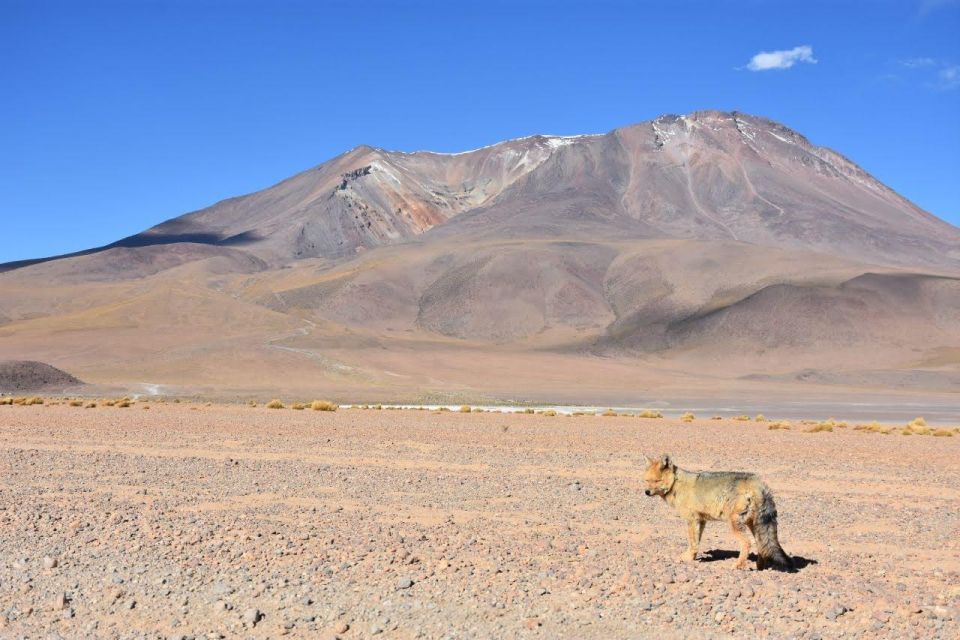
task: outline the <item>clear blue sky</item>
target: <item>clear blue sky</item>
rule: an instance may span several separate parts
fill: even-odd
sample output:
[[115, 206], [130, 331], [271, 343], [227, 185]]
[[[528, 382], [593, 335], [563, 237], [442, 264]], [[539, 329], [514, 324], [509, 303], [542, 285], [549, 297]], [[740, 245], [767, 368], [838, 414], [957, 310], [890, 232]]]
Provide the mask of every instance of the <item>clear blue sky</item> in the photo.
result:
[[67, 252], [104, 244], [176, 215], [264, 187], [362, 143], [393, 149], [461, 150], [533, 133], [570, 134], [600, 132], [660, 115], [709, 108], [740, 110], [773, 118], [842, 153], [921, 206], [958, 225], [960, 217], [960, 3], [949, 0], [830, 2], [488, 2], [478, 3], [353, 0], [349, 2], [106, 1], [0, 1], [0, 262]]

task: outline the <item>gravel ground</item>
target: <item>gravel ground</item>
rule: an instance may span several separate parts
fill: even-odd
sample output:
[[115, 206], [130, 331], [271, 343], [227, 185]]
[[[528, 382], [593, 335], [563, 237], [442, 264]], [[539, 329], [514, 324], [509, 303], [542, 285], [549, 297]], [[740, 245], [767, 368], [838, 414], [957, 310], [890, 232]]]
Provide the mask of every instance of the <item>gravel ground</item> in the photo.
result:
[[[765, 424], [703, 420], [686, 423], [658, 419], [342, 410], [335, 413], [226, 406], [138, 403], [128, 407], [0, 406], [0, 638], [368, 638], [634, 638], [797, 637], [958, 638], [960, 628], [960, 437], [884, 435], [837, 429], [832, 432], [769, 431]], [[756, 470], [778, 497], [781, 542], [803, 568], [796, 574], [734, 570], [735, 540], [719, 522], [707, 525], [701, 562], [681, 564], [676, 559], [685, 546], [685, 527], [660, 499], [642, 496], [642, 455], [669, 452], [683, 469]]]

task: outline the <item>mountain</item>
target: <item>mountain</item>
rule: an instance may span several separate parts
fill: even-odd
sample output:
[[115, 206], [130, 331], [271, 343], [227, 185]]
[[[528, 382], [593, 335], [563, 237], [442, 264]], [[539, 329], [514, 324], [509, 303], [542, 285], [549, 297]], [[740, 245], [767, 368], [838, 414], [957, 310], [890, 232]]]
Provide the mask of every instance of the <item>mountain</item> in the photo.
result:
[[461, 153], [397, 152], [362, 146], [262, 191], [217, 203], [109, 245], [70, 256], [0, 265], [0, 351], [16, 358], [49, 361], [88, 380], [114, 384], [135, 381], [211, 390], [255, 391], [290, 384], [290, 373], [304, 390], [324, 389], [344, 397], [406, 397], [635, 398], [639, 388], [705, 393], [795, 384], [909, 389], [919, 370], [927, 388], [952, 393], [960, 389], [960, 230], [920, 209], [842, 156], [769, 119], [713, 111], [663, 117], [600, 135], [527, 137]]

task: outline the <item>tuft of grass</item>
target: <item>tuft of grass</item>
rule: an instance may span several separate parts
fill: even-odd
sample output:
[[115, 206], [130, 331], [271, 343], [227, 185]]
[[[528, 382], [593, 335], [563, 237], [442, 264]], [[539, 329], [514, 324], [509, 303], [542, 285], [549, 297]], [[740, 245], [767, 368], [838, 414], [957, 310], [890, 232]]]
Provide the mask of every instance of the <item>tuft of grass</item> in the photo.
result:
[[311, 404], [311, 408], [315, 411], [336, 411], [339, 407], [338, 405], [330, 401], [326, 400], [314, 400]]
[[724, 419], [722, 418], [724, 417], [717, 415], [713, 416], [711, 416], [710, 420], [716, 421]]
[[0, 398], [0, 406], [11, 405], [13, 405], [13, 398], [9, 397], [5, 397], [7, 398]]
[[695, 421], [695, 415], [691, 412], [685, 412], [679, 418], [681, 422], [689, 423]]
[[43, 398], [36, 396], [25, 399], [24, 406], [41, 405], [45, 404]]
[[253, 400], [251, 400], [248, 402], [248, 406], [254, 408], [258, 406], [257, 402]]
[[789, 421], [776, 421], [768, 423], [768, 430], [791, 430], [792, 426]]
[[953, 433], [949, 429], [943, 428], [939, 428], [933, 431], [932, 435], [936, 437], [952, 437]]
[[536, 411], [532, 408], [526, 408], [521, 412], [524, 414], [534, 414], [535, 412]]
[[122, 399], [122, 400], [116, 402], [115, 405], [118, 408], [126, 408], [131, 406], [131, 402], [130, 401], [126, 399]]
[[558, 415], [556, 411], [551, 409], [552, 410], [546, 410], [542, 412], [542, 415], [550, 417], [554, 417]]
[[833, 432], [833, 425], [829, 422], [821, 422], [810, 427], [804, 430], [805, 434], [806, 433]]
[[933, 431], [931, 428], [925, 426], [913, 424], [912, 422], [901, 430], [901, 435], [932, 435]]
[[747, 415], [743, 414], [745, 415], [739, 415], [732, 418], [733, 420], [738, 421], [744, 422], [751, 421], [751, 418]]
[[290, 406], [292, 410], [303, 410], [305, 409], [305, 405], [301, 403], [294, 403]]
[[617, 412], [611, 409], [606, 409], [608, 410], [604, 411], [601, 415], [605, 417], [615, 417], [618, 415]]
[[269, 409], [283, 409], [285, 405], [278, 399], [273, 399], [264, 406]]
[[143, 410], [149, 410], [151, 408], [148, 404], [144, 404], [142, 407]]
[[866, 433], [877, 433], [885, 435], [890, 435], [893, 431], [893, 427], [885, 427], [874, 421], [874, 422], [867, 424], [858, 424], [853, 427], [854, 430]]
[[909, 423], [909, 426], [927, 427], [927, 423], [923, 417], [917, 417]]
[[461, 405], [458, 411], [461, 413], [469, 413], [473, 410], [472, 409], [469, 405]]
[[759, 414], [755, 416], [754, 420], [757, 422], [765, 422], [767, 421], [766, 417], [762, 414]]
[[85, 403], [81, 400], [75, 399], [69, 401], [69, 406], [76, 407], [82, 407]]
[[662, 412], [655, 410], [646, 409], [638, 414], [638, 418], [659, 419], [663, 418]]
[[90, 402], [86, 404], [84, 408], [88, 408], [86, 409], [92, 408], [96, 408], [97, 404], [96, 402]]

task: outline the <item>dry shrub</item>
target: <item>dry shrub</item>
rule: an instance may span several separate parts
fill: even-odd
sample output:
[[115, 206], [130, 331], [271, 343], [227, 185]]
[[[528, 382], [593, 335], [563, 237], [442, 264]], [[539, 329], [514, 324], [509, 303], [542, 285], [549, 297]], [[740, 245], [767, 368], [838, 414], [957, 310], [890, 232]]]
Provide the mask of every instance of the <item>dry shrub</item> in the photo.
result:
[[776, 421], [768, 424], [768, 430], [791, 430], [792, 424], [788, 421]]
[[74, 399], [69, 401], [69, 406], [76, 407], [82, 407], [85, 403], [81, 400]]
[[662, 412], [655, 410], [646, 409], [638, 414], [638, 417], [643, 418], [654, 419], [658, 419], [663, 418]]
[[90, 408], [96, 408], [97, 404], [96, 402], [90, 402], [85, 405], [85, 408], [89, 409]]
[[588, 415], [584, 412], [580, 411], [575, 411], [570, 414], [572, 417], [575, 416], [581, 416]]
[[717, 415], [713, 416], [711, 416], [710, 420], [716, 421], [724, 419], [722, 418], [724, 417]]
[[827, 421], [811, 426], [803, 431], [806, 433], [832, 432], [834, 425]]
[[248, 406], [254, 408], [258, 406], [256, 401], [251, 400], [251, 401], [248, 402]]
[[178, 398], [174, 398], [176, 399], [173, 399], [173, 403], [179, 403], [182, 401]]
[[734, 416], [732, 419], [736, 421], [747, 422], [747, 421], [751, 421], [751, 418], [747, 415], [737, 415], [739, 416]]
[[695, 421], [695, 415], [691, 412], [685, 412], [679, 418], [681, 422], [689, 423]]
[[932, 435], [936, 437], [952, 437], [953, 433], [949, 429], [943, 428], [939, 428], [933, 431]]
[[115, 402], [115, 406], [119, 408], [126, 408], [131, 406], [131, 402], [130, 401], [126, 399], [122, 399], [122, 400]]
[[7, 405], [13, 405], [13, 398], [7, 397], [9, 398], [0, 398], [0, 406]]
[[284, 403], [278, 399], [273, 399], [264, 406], [269, 409], [284, 409]]
[[474, 413], [482, 413], [486, 411], [482, 408], [476, 407], [472, 409], [473, 414]]
[[607, 409], [609, 410], [604, 411], [601, 415], [605, 417], [615, 417], [618, 415], [617, 412], [611, 409]]
[[339, 407], [338, 405], [330, 401], [326, 400], [316, 400], [311, 403], [311, 408], [315, 411], [336, 411]]
[[932, 429], [925, 426], [914, 424], [912, 422], [905, 427], [901, 431], [902, 435], [932, 435], [933, 431]]
[[458, 411], [461, 413], [470, 413], [472, 410], [471, 406], [465, 405], [460, 406], [460, 407]]
[[147, 410], [149, 410], [151, 408], [150, 406], [145, 404], [145, 405], [142, 406], [142, 409]]
[[557, 412], [554, 410], [546, 410], [542, 412], [542, 415], [550, 417], [553, 417], [557, 416]]
[[303, 410], [305, 409], [305, 405], [301, 403], [294, 403], [290, 406], [292, 410]]
[[853, 430], [868, 433], [877, 433], [885, 435], [891, 434], [893, 430], [893, 427], [885, 427], [874, 421], [874, 422], [867, 424], [858, 424], [853, 427]]
[[753, 419], [757, 422], [765, 422], [767, 421], [766, 417], [762, 414], [759, 414]]
[[26, 406], [39, 405], [44, 404], [44, 399], [37, 396], [27, 398], [23, 404]]
[[927, 423], [923, 417], [917, 417], [909, 423], [908, 422], [909, 426], [927, 427]]
[[535, 412], [536, 411], [532, 408], [526, 408], [521, 412], [524, 414], [534, 414]]

